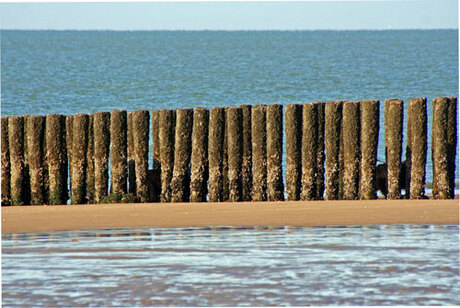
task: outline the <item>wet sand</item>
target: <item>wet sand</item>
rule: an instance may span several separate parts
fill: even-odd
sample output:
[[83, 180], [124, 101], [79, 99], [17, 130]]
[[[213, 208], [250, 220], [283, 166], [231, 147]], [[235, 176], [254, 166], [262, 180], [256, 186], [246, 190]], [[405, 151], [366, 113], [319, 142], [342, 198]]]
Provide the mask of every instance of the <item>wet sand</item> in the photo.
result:
[[310, 226], [341, 225], [388, 224], [459, 224], [459, 199], [453, 200], [378, 200], [366, 201], [311, 201], [216, 203], [155, 203], [133, 204], [37, 206], [7, 207], [2, 207], [2, 233], [18, 233], [131, 227], [187, 227], [210, 226]]

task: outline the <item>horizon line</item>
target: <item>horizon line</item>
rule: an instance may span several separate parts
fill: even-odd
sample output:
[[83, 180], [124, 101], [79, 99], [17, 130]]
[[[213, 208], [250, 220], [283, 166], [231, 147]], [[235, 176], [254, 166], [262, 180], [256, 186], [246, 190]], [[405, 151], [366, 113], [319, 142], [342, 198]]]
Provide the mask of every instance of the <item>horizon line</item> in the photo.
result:
[[254, 31], [252, 32], [261, 31], [277, 31], [281, 32], [292, 31], [336, 31], [391, 31], [424, 30], [458, 30], [458, 27], [454, 28], [385, 28], [377, 28], [341, 29], [324, 29], [320, 28], [314, 29], [95, 29], [75, 29], [71, 28], [65, 29], [59, 29], [45, 28], [41, 29], [15, 28], [0, 28], [0, 31], [101, 31], [124, 32], [143, 32], [166, 31], [175, 32], [173, 31], [182, 32], [189, 32], [210, 31], [208, 32], [217, 31], [223, 31], [227, 32], [238, 31], [242, 32], [247, 31], [247, 32]]

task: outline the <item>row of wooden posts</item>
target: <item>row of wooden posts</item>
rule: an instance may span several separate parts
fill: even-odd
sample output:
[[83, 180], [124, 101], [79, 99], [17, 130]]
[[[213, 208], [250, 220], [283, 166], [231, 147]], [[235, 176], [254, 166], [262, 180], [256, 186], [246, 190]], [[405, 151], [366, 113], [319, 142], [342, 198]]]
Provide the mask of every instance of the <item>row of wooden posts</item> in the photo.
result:
[[[283, 105], [265, 105], [167, 110], [154, 110], [151, 114], [146, 110], [128, 112], [119, 110], [89, 114], [1, 117], [1, 191], [2, 205], [17, 205], [66, 204], [69, 198], [73, 204], [97, 203], [109, 200], [120, 202], [189, 202], [252, 201], [307, 200], [372, 199], [377, 197], [376, 171], [379, 124], [379, 100], [337, 101], [286, 105], [284, 112], [284, 126], [286, 137], [286, 177], [284, 183], [282, 167], [283, 145]], [[384, 104], [388, 199], [400, 199], [405, 188], [405, 197], [423, 198], [425, 193], [425, 172], [427, 152], [427, 98], [414, 98], [409, 100], [407, 123], [406, 178], [402, 180], [403, 101], [395, 99], [386, 100]], [[457, 97], [442, 97], [433, 100], [432, 137], [433, 181], [433, 198], [454, 198], [455, 162], [457, 135]], [[148, 170], [150, 122], [152, 126], [153, 170]]]

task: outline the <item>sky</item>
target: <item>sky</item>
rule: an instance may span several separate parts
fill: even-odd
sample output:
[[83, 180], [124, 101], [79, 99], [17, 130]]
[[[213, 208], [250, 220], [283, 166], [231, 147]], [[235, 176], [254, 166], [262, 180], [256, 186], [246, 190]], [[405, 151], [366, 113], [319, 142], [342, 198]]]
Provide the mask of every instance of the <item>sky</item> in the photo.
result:
[[62, 2], [58, 3], [0, 3], [0, 29], [107, 30], [309, 30], [326, 29], [330, 30], [387, 29], [458, 29], [458, 0], [406, 0], [402, 1], [376, 0], [372, 1], [314, 1], [292, 2], [121, 2], [79, 3]]

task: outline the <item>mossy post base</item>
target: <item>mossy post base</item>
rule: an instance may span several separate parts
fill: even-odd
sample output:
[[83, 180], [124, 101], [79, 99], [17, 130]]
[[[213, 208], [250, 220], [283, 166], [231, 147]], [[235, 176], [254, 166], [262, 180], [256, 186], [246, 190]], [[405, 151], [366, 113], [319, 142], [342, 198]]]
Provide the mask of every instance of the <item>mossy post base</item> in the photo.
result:
[[193, 124], [192, 157], [191, 173], [190, 196], [190, 200], [193, 202], [205, 202], [207, 193], [208, 167], [208, 139], [209, 117], [209, 110], [204, 108], [195, 108], [193, 112]]
[[302, 182], [301, 200], [314, 200], [316, 196], [316, 183], [317, 165], [316, 161], [317, 155], [316, 150], [317, 152], [317, 117], [318, 105], [311, 103], [303, 104], [302, 119], [302, 145], [301, 149], [302, 163], [302, 171], [301, 184]]
[[411, 171], [410, 194], [411, 199], [421, 199], [425, 198], [425, 172], [427, 153], [427, 109], [426, 98], [411, 98], [409, 101], [409, 110], [411, 122]]
[[171, 183], [171, 202], [188, 202], [190, 199], [189, 191], [190, 183], [190, 175], [189, 171], [191, 155], [191, 151], [193, 119], [193, 109], [180, 109], [176, 111], [176, 121], [174, 155], [174, 164], [173, 175]]
[[[66, 204], [68, 199], [68, 191], [67, 187], [68, 173], [68, 165], [67, 154], [71, 157], [71, 152], [67, 153], [67, 152], [67, 148], [72, 150], [72, 140], [66, 140], [66, 136], [69, 136], [68, 126], [71, 131], [70, 122], [73, 127], [73, 116], [70, 121], [67, 116], [56, 114], [48, 114], [46, 117], [46, 146], [49, 181], [49, 204], [54, 205], [59, 205]], [[69, 166], [72, 168], [73, 164]]]
[[243, 147], [243, 112], [241, 108], [237, 107], [232, 107], [227, 109], [227, 120], [228, 142], [228, 172], [229, 194], [229, 201], [237, 202], [242, 200], [243, 195], [242, 178]]
[[286, 184], [287, 200], [300, 200], [301, 184], [301, 160], [302, 130], [302, 105], [294, 104], [290, 104], [286, 106], [285, 115], [286, 152]]
[[360, 103], [358, 102], [348, 101], [343, 103], [343, 108], [342, 112], [343, 116], [342, 120], [343, 138], [343, 157], [344, 161], [343, 180], [343, 199], [348, 200], [356, 200], [359, 196], [359, 176], [360, 154]]
[[110, 150], [111, 172], [111, 194], [123, 195], [127, 194], [127, 182], [128, 178], [127, 159], [127, 112], [123, 110], [113, 110], [110, 119]]
[[376, 187], [377, 189], [376, 180], [377, 148], [378, 144], [379, 122], [379, 101], [375, 100], [364, 100], [360, 102], [360, 111], [361, 118], [360, 120], [361, 130], [360, 134], [361, 138], [361, 152], [360, 175], [361, 173], [360, 182], [360, 199], [367, 200], [377, 198]]
[[252, 201], [267, 201], [267, 138], [266, 115], [266, 105], [256, 105], [252, 107], [252, 151], [253, 173]]
[[224, 142], [225, 120], [225, 109], [218, 107], [210, 109], [209, 127], [208, 150], [209, 172], [209, 201], [214, 202], [218, 202], [223, 201], [223, 160]]

